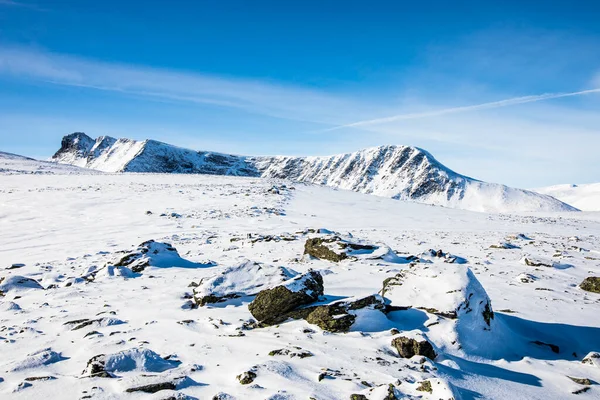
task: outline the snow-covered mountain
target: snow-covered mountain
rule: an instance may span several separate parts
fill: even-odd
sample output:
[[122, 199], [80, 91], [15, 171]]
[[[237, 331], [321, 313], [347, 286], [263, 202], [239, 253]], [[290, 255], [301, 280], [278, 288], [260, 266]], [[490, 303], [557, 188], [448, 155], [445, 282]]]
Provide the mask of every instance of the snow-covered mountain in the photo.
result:
[[0, 175], [40, 174], [96, 174], [100, 172], [69, 165], [65, 165], [54, 162], [42, 161], [27, 157], [10, 153], [0, 151]]
[[600, 183], [593, 183], [591, 184], [583, 184], [579, 185], [573, 184], [568, 184], [558, 185], [541, 188], [533, 189], [533, 191], [543, 194], [549, 195], [574, 206], [584, 211], [600, 211]]
[[419, 148], [408, 146], [383, 146], [361, 150], [353, 153], [321, 157], [299, 157], [279, 156], [251, 157], [190, 150], [151, 140], [138, 141], [127, 139], [116, 139], [104, 136], [95, 140], [82, 133], [74, 133], [63, 138], [61, 148], [53, 157], [54, 161], [110, 172], [198, 173], [205, 174], [280, 178], [312, 183], [403, 200], [483, 212], [558, 211], [575, 211], [576, 209], [550, 196], [497, 184], [482, 182], [459, 174], [447, 168], [436, 160], [431, 154]]

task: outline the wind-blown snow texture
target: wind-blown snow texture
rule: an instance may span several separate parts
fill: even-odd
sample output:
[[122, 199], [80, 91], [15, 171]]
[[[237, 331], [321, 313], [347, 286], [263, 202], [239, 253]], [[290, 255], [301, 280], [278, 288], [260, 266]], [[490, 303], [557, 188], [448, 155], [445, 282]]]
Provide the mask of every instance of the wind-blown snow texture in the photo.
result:
[[[600, 213], [568, 213], [488, 214], [417, 204], [323, 187], [262, 178], [158, 174], [93, 174], [80, 168], [77, 175], [56, 164], [52, 174], [0, 172], [0, 398], [13, 399], [258, 399], [317, 399], [322, 400], [381, 399], [591, 399], [599, 397], [600, 294], [582, 290], [578, 285], [589, 276], [600, 276]], [[329, 332], [303, 319], [283, 321], [279, 326], [257, 327], [248, 308], [257, 291], [311, 270], [321, 273], [325, 293], [312, 305], [348, 302], [357, 307], [329, 317], [354, 320], [347, 333]], [[334, 249], [355, 245], [347, 258], [336, 263], [304, 254], [306, 239], [342, 237]], [[391, 341], [404, 337], [429, 341], [438, 357], [401, 358]], [[150, 262], [138, 273], [108, 274], [114, 265], [129, 262], [138, 252]], [[194, 293], [232, 297], [194, 307]], [[386, 310], [350, 302], [368, 298], [386, 299]], [[385, 280], [398, 276], [395, 287], [381, 294]], [[521, 262], [524, 257], [534, 262], [553, 260], [536, 266]], [[237, 376], [254, 380], [242, 385]]]
[[442, 165], [429, 153], [421, 149], [408, 146], [381, 146], [347, 154], [323, 157], [295, 157], [281, 156], [249, 157], [188, 150], [152, 140], [138, 141], [100, 137], [95, 141], [83, 133], [74, 133], [63, 138], [61, 149], [53, 157], [53, 161], [109, 172], [194, 173], [289, 179], [397, 199], [476, 211], [493, 212], [538, 211], [572, 211], [576, 209], [552, 197], [528, 191], [480, 181], [458, 174]]

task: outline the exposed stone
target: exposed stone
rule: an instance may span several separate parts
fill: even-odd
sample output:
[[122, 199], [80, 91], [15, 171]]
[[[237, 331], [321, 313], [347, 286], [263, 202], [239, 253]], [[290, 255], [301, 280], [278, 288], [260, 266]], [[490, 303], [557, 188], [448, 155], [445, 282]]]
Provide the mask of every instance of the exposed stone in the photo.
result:
[[256, 372], [251, 371], [247, 371], [235, 377], [237, 378], [240, 383], [240, 384], [245, 385], [252, 383], [257, 376]]
[[311, 270], [310, 271], [271, 289], [267, 289], [260, 292], [248, 306], [250, 312], [260, 323], [268, 325], [280, 322], [282, 317], [287, 313], [300, 307], [311, 303], [317, 300], [323, 293], [324, 289], [323, 284], [323, 280], [319, 272]]
[[418, 391], [422, 391], [426, 392], [433, 393], [431, 382], [427, 380], [420, 382], [419, 388], [418, 386], [416, 389]]
[[596, 293], [600, 293], [600, 277], [586, 277], [580, 285], [581, 289], [586, 291]]
[[155, 393], [164, 390], [176, 390], [176, 384], [172, 382], [160, 382], [162, 383], [157, 383], [145, 385], [137, 387], [127, 389], [126, 392], [130, 393], [134, 392]]
[[578, 378], [576, 377], [566, 376], [574, 382], [579, 384], [588, 386], [592, 384], [591, 380], [587, 378]]
[[399, 356], [405, 358], [411, 358], [416, 355], [424, 356], [432, 360], [434, 360], [437, 356], [434, 350], [432, 345], [426, 340], [418, 341], [414, 339], [402, 336], [393, 339], [391, 345], [395, 347], [398, 352]]
[[365, 395], [359, 394], [351, 394], [350, 399], [351, 400], [368, 400], [368, 399]]
[[582, 363], [596, 366], [600, 369], [600, 353], [596, 352], [590, 352], [587, 356], [583, 358]]

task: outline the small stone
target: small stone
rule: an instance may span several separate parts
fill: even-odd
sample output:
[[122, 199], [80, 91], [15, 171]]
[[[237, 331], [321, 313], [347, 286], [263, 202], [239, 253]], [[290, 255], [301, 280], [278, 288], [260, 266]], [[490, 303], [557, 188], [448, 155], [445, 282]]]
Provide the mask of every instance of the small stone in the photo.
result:
[[416, 355], [423, 356], [433, 360], [437, 357], [432, 345], [426, 340], [420, 341], [410, 338], [402, 336], [393, 339], [392, 346], [396, 348], [400, 357], [407, 358], [411, 358]]
[[256, 372], [251, 371], [247, 371], [235, 377], [237, 378], [240, 383], [240, 384], [245, 385], [252, 383], [257, 376]]

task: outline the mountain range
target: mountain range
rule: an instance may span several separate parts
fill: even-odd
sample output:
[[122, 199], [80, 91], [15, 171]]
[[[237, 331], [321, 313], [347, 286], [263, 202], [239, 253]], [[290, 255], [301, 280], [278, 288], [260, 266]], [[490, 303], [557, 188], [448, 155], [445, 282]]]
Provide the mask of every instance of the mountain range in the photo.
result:
[[56, 162], [108, 172], [177, 173], [224, 175], [287, 179], [398, 199], [483, 212], [570, 211], [577, 211], [576, 208], [547, 195], [494, 183], [483, 182], [457, 173], [444, 166], [425, 150], [416, 147], [386, 145], [338, 155], [301, 157], [289, 156], [244, 156], [186, 149], [153, 140], [116, 139], [105, 135], [94, 139], [83, 133], [77, 132], [62, 138], [61, 147], [51, 159]]

